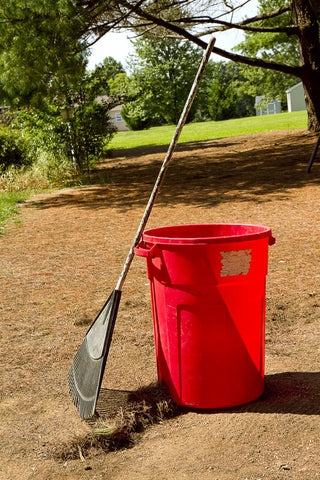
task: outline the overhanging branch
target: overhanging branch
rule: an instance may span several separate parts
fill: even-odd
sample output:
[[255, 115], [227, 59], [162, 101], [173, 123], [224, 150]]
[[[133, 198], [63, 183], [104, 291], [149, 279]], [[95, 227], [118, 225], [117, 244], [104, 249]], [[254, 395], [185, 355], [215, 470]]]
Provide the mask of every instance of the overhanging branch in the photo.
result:
[[285, 64], [274, 62], [270, 60], [262, 60], [264, 59], [246, 57], [238, 54], [231, 53], [217, 47], [213, 47], [213, 53], [228, 59], [232, 61], [245, 64], [251, 66], [256, 67], [260, 67], [266, 69], [277, 71], [287, 74], [302, 78], [304, 74], [304, 68], [302, 67]]
[[141, 17], [144, 18], [157, 25], [173, 32], [179, 35], [179, 37], [188, 39], [189, 40], [204, 49], [207, 47], [207, 43], [199, 38], [180, 27], [171, 23], [170, 23], [143, 10], [139, 7], [131, 4], [128, 1], [124, 0], [121, 3], [131, 9]]
[[[207, 30], [205, 34], [214, 33], [232, 29], [236, 29], [244, 31], [252, 32], [267, 33], [285, 33], [289, 35], [297, 34], [298, 30], [297, 27], [265, 27], [249, 26], [242, 22], [238, 23], [234, 23], [220, 20], [210, 17], [192, 17], [191, 19], [187, 18], [180, 18], [171, 22], [174, 23], [182, 23], [191, 24], [195, 23], [197, 25], [202, 24], [206, 24], [210, 23], [219, 25], [221, 26]], [[204, 36], [204, 34], [202, 33], [197, 36]]]
[[246, 19], [241, 22], [239, 22], [239, 25], [246, 25], [250, 23], [253, 23], [258, 21], [271, 19], [281, 15], [286, 12], [291, 11], [291, 7], [292, 6], [288, 5], [287, 6], [283, 6], [278, 9], [271, 12], [265, 13], [261, 15], [257, 15], [248, 19]]
[[[259, 67], [276, 71], [302, 78], [304, 74], [304, 68], [275, 62], [268, 60], [262, 60], [264, 59], [246, 57], [241, 55], [225, 51], [217, 47], [213, 47], [213, 53], [233, 61], [255, 67]], [[184, 38], [189, 40], [204, 49], [207, 47], [207, 43], [179, 26], [168, 22], [145, 11], [132, 5], [125, 0], [121, 3], [125, 4], [141, 17], [144, 18], [153, 23], [177, 34], [179, 38]], [[282, 12], [288, 7], [277, 10]], [[248, 23], [248, 20], [244, 21]]]

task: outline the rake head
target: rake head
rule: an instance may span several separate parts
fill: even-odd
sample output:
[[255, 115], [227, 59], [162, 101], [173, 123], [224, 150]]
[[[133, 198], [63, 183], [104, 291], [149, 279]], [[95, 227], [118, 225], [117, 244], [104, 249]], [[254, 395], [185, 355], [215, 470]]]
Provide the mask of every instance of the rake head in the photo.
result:
[[90, 418], [94, 415], [103, 376], [116, 318], [121, 296], [121, 291], [115, 289], [110, 296], [88, 331], [84, 340], [74, 358], [72, 364], [68, 373], [69, 389], [72, 400], [78, 410], [80, 417], [84, 419]]

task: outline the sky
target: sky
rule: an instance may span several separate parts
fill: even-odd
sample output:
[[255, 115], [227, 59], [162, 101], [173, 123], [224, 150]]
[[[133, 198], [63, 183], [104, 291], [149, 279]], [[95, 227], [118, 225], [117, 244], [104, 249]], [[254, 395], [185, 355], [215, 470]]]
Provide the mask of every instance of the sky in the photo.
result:
[[[109, 32], [91, 48], [91, 54], [89, 57], [88, 69], [91, 70], [99, 63], [103, 61], [105, 57], [109, 56], [120, 62], [125, 69], [126, 67], [128, 59], [128, 55], [134, 51], [133, 47], [130, 40], [130, 34]], [[221, 32], [216, 35], [216, 46], [229, 51], [236, 45], [242, 41], [243, 37], [243, 32], [235, 30], [231, 30], [226, 32]], [[245, 15], [250, 16], [254, 15], [256, 12], [258, 0], [251, 0], [251, 1], [248, 7], [241, 10], [241, 19]], [[224, 58], [213, 54], [211, 57], [214, 61], [220, 61]]]

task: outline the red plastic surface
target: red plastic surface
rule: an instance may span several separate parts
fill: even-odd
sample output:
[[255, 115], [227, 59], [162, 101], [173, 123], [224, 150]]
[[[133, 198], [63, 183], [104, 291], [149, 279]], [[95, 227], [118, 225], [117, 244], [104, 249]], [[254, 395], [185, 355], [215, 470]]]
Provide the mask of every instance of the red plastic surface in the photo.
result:
[[[177, 404], [199, 408], [216, 408], [238, 405], [254, 400], [262, 394], [264, 386], [265, 279], [267, 272], [268, 243], [272, 237], [270, 228], [257, 226], [220, 224], [216, 225], [192, 225], [154, 229], [144, 232], [142, 244], [135, 249], [136, 253], [147, 257], [148, 276], [150, 281], [158, 375], [158, 379], [166, 383], [173, 398]], [[152, 250], [152, 255], [147, 255], [147, 250]]]
[[192, 224], [190, 225], [183, 225], [162, 227], [148, 230], [143, 233], [143, 240], [146, 242], [166, 244], [182, 244], [209, 243], [234, 242], [263, 238], [271, 236], [271, 228], [257, 225], [243, 224]]

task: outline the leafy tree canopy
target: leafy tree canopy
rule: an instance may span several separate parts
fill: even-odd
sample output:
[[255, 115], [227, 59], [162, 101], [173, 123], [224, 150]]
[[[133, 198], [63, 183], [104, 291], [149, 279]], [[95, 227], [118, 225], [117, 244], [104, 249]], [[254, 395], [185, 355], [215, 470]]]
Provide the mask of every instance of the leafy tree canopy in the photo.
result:
[[87, 77], [90, 81], [90, 86], [95, 95], [110, 95], [110, 81], [115, 79], [117, 75], [125, 73], [124, 69], [121, 63], [116, 61], [113, 57], [106, 57], [103, 61], [96, 66], [93, 71], [89, 72]]
[[[131, 58], [131, 66], [129, 70], [131, 84], [134, 89], [140, 91], [140, 95], [147, 95], [149, 105], [155, 115], [162, 117], [169, 123], [175, 123], [178, 121], [186, 99], [186, 94], [190, 89], [202, 55], [201, 49], [192, 46], [187, 42], [183, 40], [162, 38], [155, 42], [153, 38], [148, 37], [134, 41], [135, 53]], [[193, 107], [193, 112], [196, 107], [196, 102]]]
[[206, 105], [210, 118], [214, 120], [221, 120], [240, 117], [250, 116], [255, 114], [254, 103], [254, 98], [250, 96], [243, 86], [245, 79], [242, 74], [242, 70], [240, 66], [232, 62], [209, 62], [208, 83], [206, 90]]
[[[276, 61], [284, 64], [299, 65], [299, 46], [297, 37], [293, 36], [288, 36], [283, 32], [274, 32], [276, 33], [254, 31], [252, 32], [246, 32], [244, 41], [238, 45], [235, 49], [245, 55], [271, 61]], [[249, 93], [254, 96], [259, 95], [264, 95], [269, 99], [277, 98], [282, 101], [285, 109], [286, 103], [286, 90], [297, 83], [297, 78], [293, 76], [285, 74], [276, 70], [271, 70], [242, 65], [241, 72], [246, 80], [243, 87]], [[283, 0], [260, 0], [259, 5], [259, 15], [263, 16], [280, 8], [283, 4]], [[272, 17], [264, 23], [271, 28], [285, 28], [288, 24], [290, 20], [290, 12], [286, 12], [279, 17]], [[258, 21], [255, 24], [258, 28], [262, 21]]]
[[[66, 74], [75, 75], [84, 65], [83, 51], [112, 29], [130, 29], [139, 34], [147, 33], [158, 38], [168, 37], [187, 40], [205, 49], [207, 35], [218, 35], [220, 31], [236, 29], [246, 32], [259, 32], [266, 35], [259, 40], [261, 48], [247, 46], [247, 53], [228, 52], [218, 38], [213, 52], [227, 59], [244, 64], [280, 72], [297, 78], [304, 83], [310, 130], [320, 129], [320, 53], [319, 30], [320, 9], [318, 0], [286, 0], [280, 3], [273, 0], [261, 0], [261, 12], [251, 17], [235, 21], [234, 12], [241, 12], [241, 7], [250, 4], [250, 0], [59, 0], [27, 0], [9, 0], [0, 5], [0, 96], [9, 98], [16, 103], [27, 100], [34, 101], [45, 91], [55, 90]], [[285, 52], [281, 49], [271, 57], [267, 56], [276, 34], [282, 35], [290, 45], [294, 37], [299, 44], [299, 62], [294, 58], [281, 58]]]
[[77, 3], [67, 0], [27, 0], [10, 0], [0, 3], [0, 101], [17, 105], [29, 104], [40, 104], [45, 96], [54, 94], [67, 77], [69, 83], [78, 79], [83, 73], [85, 66], [85, 56], [82, 52], [83, 17], [79, 15]]

